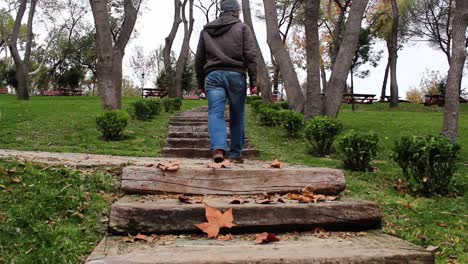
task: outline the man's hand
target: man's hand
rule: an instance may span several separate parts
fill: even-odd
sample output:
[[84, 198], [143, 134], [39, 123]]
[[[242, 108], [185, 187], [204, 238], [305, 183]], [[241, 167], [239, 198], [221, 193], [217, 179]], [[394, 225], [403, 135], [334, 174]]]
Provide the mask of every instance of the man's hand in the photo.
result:
[[257, 87], [256, 86], [252, 86], [251, 88], [250, 86], [250, 93], [253, 95], [257, 95], [258, 93]]

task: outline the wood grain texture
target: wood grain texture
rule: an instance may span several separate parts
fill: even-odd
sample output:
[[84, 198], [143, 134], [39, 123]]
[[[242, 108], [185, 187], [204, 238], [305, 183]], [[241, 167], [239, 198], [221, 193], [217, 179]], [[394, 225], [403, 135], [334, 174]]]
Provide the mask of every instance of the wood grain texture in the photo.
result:
[[[178, 148], [164, 147], [162, 153], [164, 157], [173, 158], [188, 158], [192, 159], [197, 158], [211, 158], [212, 154], [211, 150], [208, 148]], [[243, 157], [247, 159], [251, 159], [255, 158], [259, 156], [259, 151], [255, 149], [244, 149], [243, 153]]]
[[[310, 204], [302, 204], [295, 201], [266, 205], [253, 202], [241, 205], [229, 204], [229, 199], [213, 198], [207, 198], [204, 202], [213, 207], [225, 210], [229, 208], [233, 209], [236, 226], [228, 231], [232, 233], [237, 233], [269, 231], [277, 232], [303, 229], [312, 230], [316, 227], [323, 227], [341, 230], [363, 230], [380, 228], [382, 216], [379, 206], [375, 203], [355, 200], [348, 200]], [[112, 206], [111, 210], [109, 228], [115, 234], [137, 233], [141, 232], [148, 233], [162, 233], [181, 232], [188, 233], [199, 232], [195, 225], [205, 221], [205, 209], [203, 204], [184, 204], [177, 200], [165, 199], [150, 201], [136, 197], [128, 196], [122, 198]]]
[[310, 187], [315, 193], [335, 195], [345, 190], [346, 184], [346, 180], [343, 172], [339, 170], [320, 168], [295, 168], [273, 169], [245, 167], [235, 167], [228, 169], [215, 169], [199, 167], [190, 167], [184, 168], [182, 164], [182, 168], [179, 171], [171, 173], [165, 173], [156, 168], [136, 167], [130, 167], [124, 168], [122, 176], [122, 189], [127, 192], [134, 193], [168, 192], [172, 193], [191, 194], [207, 194], [226, 195], [247, 194], [278, 193], [297, 192], [305, 187]]

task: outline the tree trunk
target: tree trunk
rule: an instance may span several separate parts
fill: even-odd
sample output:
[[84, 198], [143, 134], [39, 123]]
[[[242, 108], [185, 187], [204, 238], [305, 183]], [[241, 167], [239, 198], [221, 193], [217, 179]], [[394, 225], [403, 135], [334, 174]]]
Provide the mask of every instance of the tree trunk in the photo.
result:
[[328, 86], [328, 89], [325, 97], [324, 114], [330, 117], [337, 117], [340, 108], [348, 74], [351, 68], [352, 63], [358, 43], [362, 19], [367, 6], [368, 0], [355, 0], [349, 13], [348, 19], [346, 23], [346, 28], [341, 46], [338, 53], [336, 61], [341, 62], [334, 65]]
[[108, 10], [106, 0], [90, 0], [96, 31], [96, 46], [98, 62], [97, 65], [97, 74], [100, 91], [101, 90], [103, 110], [121, 109], [122, 87], [122, 62], [125, 52], [125, 48], [132, 34], [136, 21], [141, 1], [137, 2], [137, 7], [134, 6], [132, 0], [124, 0], [124, 20], [114, 45], [113, 43]]
[[391, 94], [390, 103], [390, 107], [398, 107], [399, 101], [399, 90], [397, 80], [397, 69], [398, 47], [398, 36], [399, 14], [397, 0], [391, 0], [392, 10], [392, 34], [391, 45], [389, 46], [390, 74], [390, 78], [391, 82], [390, 87]]
[[320, 80], [320, 67], [321, 63], [320, 46], [318, 21], [320, 14], [320, 0], [311, 0], [305, 2], [305, 15], [308, 19], [305, 19], [306, 48], [307, 54], [307, 78], [306, 97], [304, 109], [305, 117], [309, 119], [320, 115], [322, 107]]
[[15, 22], [9, 44], [9, 48], [13, 58], [15, 65], [16, 70], [17, 88], [16, 86], [17, 96], [18, 100], [29, 100], [28, 79], [29, 64], [31, 52], [33, 37], [33, 22], [37, 1], [35, 0], [31, 0], [29, 11], [27, 26], [27, 31], [26, 46], [23, 59], [22, 60], [17, 47], [17, 43], [19, 36], [21, 26], [21, 22], [25, 13], [28, 0], [21, 0], [18, 12], [16, 17]]
[[459, 103], [461, 79], [462, 79], [464, 66], [466, 58], [466, 36], [465, 36], [468, 25], [468, 3], [464, 0], [457, 0], [456, 3], [455, 14], [452, 29], [453, 36], [452, 51], [452, 55], [450, 64], [450, 68], [447, 79], [447, 85], [445, 95], [445, 103], [443, 135], [455, 142], [457, 138], [458, 125], [459, 117]]
[[272, 94], [270, 78], [266, 64], [261, 49], [259, 45], [253, 25], [250, 7], [250, 0], [242, 0], [243, 13], [244, 21], [250, 28], [252, 32], [257, 51], [257, 73], [258, 71], [257, 78], [257, 84], [262, 96], [264, 102], [272, 102]]
[[[184, 0], [182, 7], [182, 18], [184, 26], [184, 37], [182, 46], [181, 50], [176, 66], [176, 70], [173, 89], [170, 89], [168, 94], [170, 98], [182, 98], [183, 87], [183, 78], [190, 50], [190, 41], [193, 30], [194, 21], [193, 14], [193, 10], [194, 0]], [[189, 5], [189, 17], [187, 21], [186, 8], [187, 2]]]
[[170, 97], [176, 97], [177, 92], [175, 90], [175, 78], [173, 69], [172, 60], [171, 56], [172, 46], [176, 37], [179, 26], [182, 22], [181, 13], [181, 6], [182, 4], [180, 0], [174, 0], [174, 4], [175, 8], [174, 18], [172, 28], [170, 34], [166, 37], [165, 42], [165, 46], [163, 50], [164, 67], [168, 84], [168, 92]]
[[380, 102], [385, 102], [386, 96], [386, 91], [388, 79], [390, 67], [390, 56], [388, 60], [388, 61], [384, 75], [384, 78], [382, 86], [381, 93]]
[[325, 67], [322, 60], [321, 59], [320, 70], [321, 74], [322, 88], [322, 93], [326, 93], [328, 85], [327, 73], [326, 72]]
[[288, 52], [282, 41], [280, 34], [279, 35], [278, 21], [275, 2], [270, 0], [263, 0], [265, 12], [267, 31], [267, 41], [274, 56], [280, 68], [284, 82], [289, 104], [293, 109], [299, 112], [303, 112], [304, 100], [304, 96], [301, 90], [301, 87], [294, 67]]

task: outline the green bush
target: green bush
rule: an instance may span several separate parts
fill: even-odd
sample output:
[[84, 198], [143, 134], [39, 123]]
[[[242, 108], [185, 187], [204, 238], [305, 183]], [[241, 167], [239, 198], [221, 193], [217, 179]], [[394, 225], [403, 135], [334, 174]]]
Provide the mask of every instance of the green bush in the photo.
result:
[[279, 103], [280, 107], [285, 110], [289, 110], [290, 109], [289, 107], [289, 103], [286, 101]]
[[258, 101], [259, 100], [255, 101], [252, 101], [251, 104], [252, 109], [254, 113], [259, 113], [260, 109], [264, 104], [263, 101]]
[[326, 117], [317, 117], [307, 123], [305, 129], [304, 134], [310, 153], [315, 154], [321, 156], [329, 155], [333, 144], [338, 135], [342, 132], [343, 128], [343, 124], [338, 120]]
[[170, 98], [166, 98], [162, 100], [162, 102], [165, 112], [173, 112], [174, 110], [174, 108], [172, 100]]
[[265, 126], [270, 127], [281, 125], [281, 120], [280, 111], [267, 107], [263, 106], [259, 108], [258, 115], [258, 119], [261, 126]]
[[338, 149], [342, 155], [345, 168], [356, 171], [372, 171], [372, 168], [370, 166], [370, 161], [375, 157], [377, 153], [378, 143], [379, 139], [377, 134], [373, 132], [360, 132], [350, 131], [339, 141]]
[[281, 128], [282, 127], [286, 130], [288, 138], [297, 138], [302, 130], [304, 126], [304, 117], [302, 114], [292, 110], [280, 110], [282, 111], [278, 111]]
[[402, 169], [403, 173], [412, 192], [418, 194], [426, 196], [441, 195], [446, 195], [453, 191], [454, 175], [457, 168], [456, 163], [458, 155], [460, 151], [460, 146], [454, 143], [442, 136], [436, 136], [418, 137], [403, 137], [395, 142], [393, 158]]
[[247, 104], [250, 104], [255, 101], [262, 101], [262, 97], [260, 96], [248, 96], [247, 99]]
[[152, 117], [153, 117], [160, 114], [161, 110], [161, 104], [160, 100], [148, 100], [147, 103], [148, 105], [151, 109]]
[[281, 104], [277, 103], [265, 103], [264, 106], [275, 110], [281, 110], [283, 109]]
[[151, 103], [148, 103], [149, 101], [142, 99], [136, 101], [131, 103], [131, 115], [135, 118], [142, 121], [147, 121], [151, 119], [154, 116], [152, 107]]
[[177, 111], [181, 110], [182, 105], [183, 103], [181, 99], [179, 98], [170, 99], [172, 100], [172, 105], [174, 110]]
[[96, 120], [97, 130], [102, 133], [105, 140], [115, 140], [119, 139], [123, 136], [123, 132], [127, 126], [130, 119], [130, 116], [126, 112], [119, 110], [113, 110], [115, 111], [110, 111], [102, 113], [96, 116]]

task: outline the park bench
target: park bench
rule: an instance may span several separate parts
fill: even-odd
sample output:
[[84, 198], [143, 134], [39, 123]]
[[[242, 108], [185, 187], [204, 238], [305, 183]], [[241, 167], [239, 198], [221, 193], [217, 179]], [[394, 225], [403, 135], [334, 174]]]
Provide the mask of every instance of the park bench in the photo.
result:
[[63, 96], [63, 92], [59, 91], [44, 91], [43, 94], [43, 96]]
[[83, 94], [82, 90], [81, 89], [65, 88], [59, 88], [58, 91], [62, 93], [63, 96], [82, 96]]
[[[430, 106], [437, 105], [441, 107], [445, 106], [445, 96], [443, 95], [425, 95], [424, 105], [426, 106]], [[468, 103], [468, 100], [464, 99], [465, 98], [460, 97], [460, 103]]]
[[376, 95], [374, 94], [350, 94], [348, 93], [343, 95], [343, 102], [349, 104], [372, 104]]
[[142, 91], [142, 97], [145, 98], [154, 98], [152, 97], [159, 98], [163, 98], [167, 96], [168, 95], [167, 90], [163, 89], [155, 88], [143, 88]]
[[0, 94], [8, 94], [8, 89], [7, 88], [4, 88], [0, 89]]
[[[401, 97], [399, 97], [399, 98], [399, 102], [402, 103], [412, 103], [408, 100], [401, 99]], [[390, 102], [391, 98], [391, 96], [385, 96], [384, 98], [384, 102]]]

